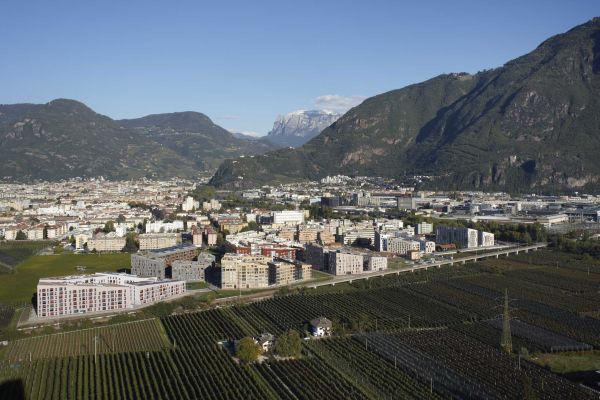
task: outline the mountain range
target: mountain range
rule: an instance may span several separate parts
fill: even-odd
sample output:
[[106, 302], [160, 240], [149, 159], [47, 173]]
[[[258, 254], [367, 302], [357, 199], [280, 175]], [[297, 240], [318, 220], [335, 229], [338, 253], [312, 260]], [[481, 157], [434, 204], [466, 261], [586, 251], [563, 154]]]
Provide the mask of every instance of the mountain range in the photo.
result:
[[324, 129], [337, 120], [342, 115], [332, 111], [324, 110], [299, 110], [287, 114], [278, 116], [271, 131], [267, 135], [265, 139], [272, 143], [281, 147], [297, 147], [302, 145], [317, 135]]
[[423, 82], [372, 97], [352, 109], [300, 148], [279, 150], [251, 158], [228, 160], [221, 165], [211, 181], [216, 186], [237, 188], [307, 179], [314, 179], [333, 174], [386, 176], [429, 175], [434, 177], [428, 186], [446, 189], [477, 189], [538, 192], [585, 190], [598, 191], [600, 182], [600, 17], [542, 42], [535, 50], [500, 67], [474, 74], [458, 73], [442, 75]]
[[26, 104], [0, 105], [0, 179], [25, 181], [35, 179], [53, 180], [76, 177], [93, 177], [102, 176], [109, 179], [186, 177], [191, 178], [198, 176], [199, 172], [213, 170], [225, 159], [268, 151], [277, 147], [265, 142], [257, 142], [249, 146], [247, 140], [235, 138], [231, 133], [212, 122], [206, 115], [195, 112], [185, 112], [151, 115], [137, 119], [117, 120], [98, 114], [82, 103], [73, 100], [57, 99], [45, 104]]

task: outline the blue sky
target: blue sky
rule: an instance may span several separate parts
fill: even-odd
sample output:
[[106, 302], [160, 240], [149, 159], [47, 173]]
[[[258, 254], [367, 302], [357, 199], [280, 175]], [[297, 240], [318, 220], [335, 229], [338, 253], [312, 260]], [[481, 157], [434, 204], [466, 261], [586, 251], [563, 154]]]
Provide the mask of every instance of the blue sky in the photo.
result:
[[543, 40], [600, 15], [600, 1], [459, 1], [285, 1], [131, 1], [60, 1], [3, 0], [0, 9], [0, 103], [32, 102], [41, 103], [60, 97], [81, 100], [98, 112], [114, 118], [131, 118], [153, 113], [193, 110], [203, 112], [226, 129], [266, 134], [277, 115], [299, 109], [344, 107], [367, 97], [449, 72], [471, 72], [499, 66], [509, 60], [532, 50]]

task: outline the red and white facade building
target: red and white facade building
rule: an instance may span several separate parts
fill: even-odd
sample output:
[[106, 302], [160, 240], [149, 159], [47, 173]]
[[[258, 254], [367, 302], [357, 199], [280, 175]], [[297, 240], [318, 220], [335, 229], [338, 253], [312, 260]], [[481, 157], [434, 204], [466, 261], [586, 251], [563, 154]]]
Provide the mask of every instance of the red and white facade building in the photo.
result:
[[151, 304], [184, 293], [186, 289], [185, 281], [173, 280], [163, 280], [156, 278], [141, 277], [122, 273], [97, 273], [88, 275], [69, 276], [39, 279], [37, 290], [37, 311], [38, 317], [42, 318], [130, 309], [143, 305]]

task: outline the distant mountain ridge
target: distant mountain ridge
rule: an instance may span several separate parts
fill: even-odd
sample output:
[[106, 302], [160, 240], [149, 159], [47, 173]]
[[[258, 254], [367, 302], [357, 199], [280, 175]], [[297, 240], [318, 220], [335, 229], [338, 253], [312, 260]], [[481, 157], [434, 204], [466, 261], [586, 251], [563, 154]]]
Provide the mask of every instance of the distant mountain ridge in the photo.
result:
[[302, 145], [317, 135], [324, 129], [337, 120], [341, 114], [326, 110], [299, 110], [283, 115], [279, 115], [274, 123], [273, 127], [266, 137], [267, 140], [277, 145], [285, 147], [297, 147]]
[[330, 174], [400, 176], [413, 174], [437, 176], [430, 187], [449, 189], [493, 189], [513, 191], [530, 191], [600, 190], [600, 44], [600, 17], [547, 40], [530, 53], [509, 62], [501, 67], [471, 75], [466, 73], [442, 75], [427, 81], [372, 97], [350, 110], [319, 135], [298, 149], [284, 149], [255, 157], [225, 161], [211, 180], [214, 185], [228, 187], [247, 187], [270, 183], [319, 178]]
[[0, 179], [19, 180], [46, 179], [55, 180], [76, 177], [90, 177], [103, 176], [110, 179], [187, 177], [192, 178], [197, 176], [199, 172], [215, 168], [225, 158], [256, 154], [275, 148], [262, 142], [248, 147], [247, 141], [234, 138], [232, 134], [215, 124], [203, 113], [189, 112], [151, 115], [136, 119], [116, 121], [95, 112], [81, 102], [65, 99], [57, 99], [45, 104], [24, 104], [0, 105]]

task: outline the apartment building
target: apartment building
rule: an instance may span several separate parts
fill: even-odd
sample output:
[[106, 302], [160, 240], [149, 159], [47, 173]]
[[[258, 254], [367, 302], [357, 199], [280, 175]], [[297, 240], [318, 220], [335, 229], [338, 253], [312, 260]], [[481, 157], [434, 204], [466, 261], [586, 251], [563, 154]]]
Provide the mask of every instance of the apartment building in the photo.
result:
[[321, 244], [325, 245], [329, 245], [330, 244], [335, 243], [336, 239], [335, 234], [332, 233], [328, 230], [323, 230], [318, 233], [318, 240]]
[[197, 255], [197, 250], [194, 246], [186, 245], [180, 245], [158, 250], [145, 252], [131, 255], [131, 268], [132, 274], [144, 277], [156, 277], [160, 279], [167, 277], [167, 268], [172, 266], [175, 261], [181, 261], [188, 262], [193, 260]]
[[416, 233], [420, 235], [424, 235], [433, 233], [433, 223], [421, 222], [416, 225]]
[[304, 256], [305, 261], [316, 269], [322, 271], [328, 269], [328, 253], [323, 246], [314, 243], [310, 243], [305, 245]]
[[423, 240], [419, 240], [420, 248], [419, 250], [423, 253], [428, 254], [435, 252], [435, 242], [431, 241]]
[[441, 225], [436, 228], [436, 244], [444, 244], [455, 243], [464, 248], [474, 248], [478, 247], [478, 231], [474, 229]]
[[297, 241], [301, 243], [303, 243], [316, 242], [318, 237], [318, 230], [314, 227], [299, 227], [297, 234]]
[[482, 231], [478, 231], [478, 245], [483, 247], [488, 246], [493, 246], [495, 245], [495, 241], [494, 234], [488, 232]]
[[181, 241], [178, 233], [148, 233], [144, 234], [140, 234], [138, 238], [140, 246], [140, 250], [150, 250], [166, 248], [175, 246]]
[[391, 237], [387, 239], [387, 251], [395, 254], [404, 255], [408, 254], [408, 252], [413, 250], [420, 251], [421, 245], [419, 241], [398, 237]]
[[84, 275], [44, 278], [39, 280], [37, 288], [37, 313], [40, 318], [129, 309], [145, 304], [149, 304], [166, 299], [185, 292], [185, 282], [181, 281], [161, 280], [154, 278], [143, 278], [132, 275], [117, 273], [97, 273], [92, 275]]
[[369, 272], [387, 270], [388, 262], [388, 261], [387, 257], [381, 256], [371, 256], [369, 257], [368, 257], [365, 270]]
[[281, 211], [273, 212], [273, 224], [286, 225], [298, 225], [304, 223], [304, 211], [285, 210]]
[[117, 252], [122, 251], [126, 243], [126, 239], [122, 237], [118, 237], [115, 232], [111, 232], [106, 234], [102, 233], [98, 233], [91, 238], [87, 240], [87, 248], [89, 251], [106, 252]]
[[328, 255], [329, 272], [335, 275], [359, 274], [363, 273], [364, 267], [364, 255], [358, 253], [348, 252], [340, 250], [330, 251]]
[[272, 260], [269, 256], [241, 254], [226, 253], [221, 261], [221, 289], [243, 289], [264, 288], [269, 286], [269, 268], [268, 263]]
[[312, 275], [312, 268], [310, 264], [298, 262], [290, 262], [281, 260], [268, 263], [269, 271], [269, 285], [286, 285], [311, 279]]
[[182, 280], [188, 282], [205, 281], [205, 270], [214, 265], [215, 259], [214, 255], [206, 253], [198, 254], [197, 261], [177, 260], [172, 262], [171, 269], [171, 278], [177, 280]]

